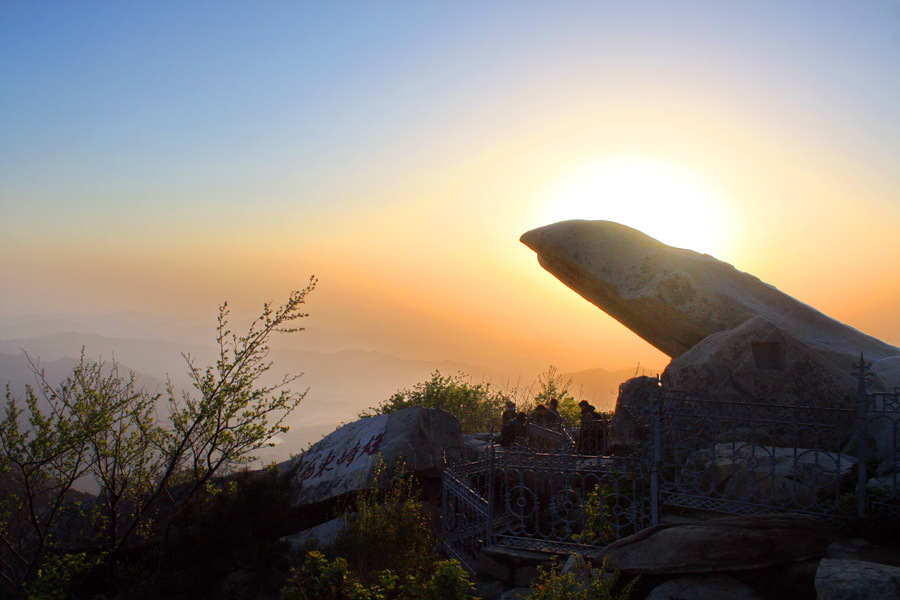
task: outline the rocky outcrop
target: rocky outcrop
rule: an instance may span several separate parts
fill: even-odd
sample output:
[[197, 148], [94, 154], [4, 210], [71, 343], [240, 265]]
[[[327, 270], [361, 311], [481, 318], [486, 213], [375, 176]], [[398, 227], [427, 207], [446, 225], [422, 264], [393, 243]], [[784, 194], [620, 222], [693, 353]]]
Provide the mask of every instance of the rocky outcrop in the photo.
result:
[[[713, 334], [673, 360], [662, 375], [663, 385], [669, 389], [689, 390], [699, 393], [708, 393], [720, 400], [738, 402], [762, 402], [781, 405], [827, 408], [854, 408], [857, 400], [857, 379], [853, 374], [853, 364], [859, 360], [859, 350], [851, 339], [831, 340], [828, 348], [821, 347], [820, 341], [811, 336], [816, 332], [791, 332], [760, 316], [753, 318], [730, 330]], [[900, 372], [896, 373], [894, 361], [882, 360], [878, 373], [892, 381], [900, 381]], [[877, 381], [873, 388], [878, 389]]]
[[722, 574], [714, 574], [710, 575], [691, 575], [670, 580], [654, 588], [645, 600], [721, 600], [725, 598], [729, 600], [764, 600], [752, 588], [733, 578]]
[[684, 574], [755, 570], [786, 563], [793, 563], [823, 556], [831, 542], [829, 527], [820, 519], [800, 514], [729, 516], [698, 523], [664, 524], [649, 528], [613, 543], [600, 552], [600, 557], [609, 558], [608, 569], [617, 569], [629, 574]]
[[546, 564], [550, 556], [544, 553], [502, 546], [489, 546], [481, 549], [478, 557], [477, 572], [479, 577], [498, 581], [509, 586], [527, 588], [538, 575], [538, 568]]
[[[520, 240], [537, 252], [540, 264], [560, 280], [673, 359], [662, 375], [663, 386], [722, 401], [852, 409], [856, 407], [857, 381], [852, 372], [861, 352], [872, 365], [871, 391], [889, 391], [900, 382], [900, 350], [833, 319], [756, 278], [710, 256], [668, 246], [632, 228], [606, 221], [565, 221], [527, 232]], [[840, 443], [847, 442], [853, 430], [846, 430]]]
[[[361, 419], [340, 428], [314, 445], [295, 460], [292, 466], [293, 505], [299, 507], [320, 504], [363, 489], [384, 485], [388, 482], [379, 480], [379, 475], [390, 477], [401, 463], [405, 472], [422, 477], [440, 478], [445, 460], [458, 460], [463, 457], [465, 449], [459, 421], [445, 410], [411, 407], [398, 412]], [[376, 457], [380, 457], [383, 470], [379, 472]]]
[[660, 382], [655, 378], [644, 376], [640, 376], [628, 380], [620, 385], [616, 408], [615, 417], [610, 423], [608, 451], [613, 454], [620, 455], [629, 455], [650, 440], [651, 424], [647, 408], [654, 401], [660, 390]]
[[326, 548], [332, 546], [344, 530], [346, 525], [346, 518], [339, 517], [292, 535], [280, 537], [279, 541], [286, 547], [291, 557], [295, 559], [301, 555], [304, 550], [311, 548]]
[[839, 322], [754, 277], [708, 255], [668, 246], [630, 227], [607, 221], [567, 221], [528, 231], [520, 240], [536, 252], [541, 265], [568, 286], [669, 356], [678, 357], [712, 334], [730, 330], [759, 315], [795, 337], [808, 340], [813, 347], [824, 351], [852, 349], [857, 357], [861, 351], [873, 361], [900, 356], [900, 350]]
[[837, 453], [799, 448], [784, 448], [747, 443], [733, 442], [717, 444], [711, 448], [698, 450], [684, 461], [685, 469], [679, 474], [677, 486], [683, 481], [686, 490], [701, 490], [713, 496], [732, 500], [804, 507], [817, 507], [821, 496], [832, 498], [838, 494], [837, 486], [856, 472], [857, 462], [854, 458]]
[[815, 579], [815, 587], [818, 600], [855, 600], [859, 599], [900, 600], [900, 567], [869, 562], [840, 559], [823, 559], [820, 563]]

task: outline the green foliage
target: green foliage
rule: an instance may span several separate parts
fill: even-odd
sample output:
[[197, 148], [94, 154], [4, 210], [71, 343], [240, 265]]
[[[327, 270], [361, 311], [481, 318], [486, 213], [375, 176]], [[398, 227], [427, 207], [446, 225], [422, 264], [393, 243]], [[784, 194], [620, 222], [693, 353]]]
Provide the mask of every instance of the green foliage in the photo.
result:
[[315, 550], [308, 552], [300, 569], [292, 569], [287, 586], [282, 591], [281, 600], [466, 600], [474, 598], [473, 585], [457, 560], [439, 560], [435, 550], [437, 539], [428, 513], [419, 500], [415, 478], [401, 472], [388, 479], [383, 461], [376, 465], [375, 481], [390, 479], [390, 486], [383, 490], [373, 488], [360, 494], [344, 517], [346, 525], [330, 551], [335, 556], [330, 559], [323, 553]]
[[261, 576], [254, 586], [261, 592], [277, 592], [281, 582], [274, 582], [262, 575], [274, 571], [285, 573], [288, 569], [287, 560], [276, 541], [286, 533], [303, 529], [306, 525], [301, 511], [290, 506], [290, 479], [273, 468], [259, 471], [242, 471], [211, 482], [188, 503], [172, 523], [166, 547], [159, 554], [160, 572], [150, 581], [140, 581], [140, 590], [154, 592], [144, 596], [174, 599], [207, 597], [230, 573], [241, 569]]
[[364, 417], [395, 412], [413, 406], [442, 409], [452, 414], [460, 421], [463, 433], [476, 433], [499, 429], [500, 415], [507, 399], [505, 394], [491, 387], [490, 383], [472, 383], [467, 376], [460, 374], [453, 376], [445, 376], [436, 370], [428, 381], [418, 383], [411, 389], [407, 389], [397, 392], [380, 405], [358, 415]]
[[[26, 387], [24, 409], [7, 388], [4, 420], [0, 426], [0, 460], [5, 466], [5, 484], [0, 495], [0, 533], [2, 565], [0, 573], [10, 587], [17, 588], [48, 572], [44, 562], [54, 560], [60, 565], [67, 565], [65, 555], [54, 554], [56, 525], [64, 518], [82, 517], [93, 524], [95, 539], [86, 541], [107, 553], [114, 549], [118, 539], [117, 528], [124, 520], [135, 519], [134, 510], [165, 459], [158, 447], [165, 432], [155, 424], [154, 404], [157, 399], [138, 388], [133, 374], [121, 375], [117, 366], [87, 361], [83, 351], [81, 359], [67, 379], [53, 386], [33, 364], [38, 387]], [[71, 488], [81, 478], [91, 478], [100, 489], [99, 502], [84, 506], [75, 501]]]
[[42, 566], [37, 572], [35, 578], [27, 584], [26, 595], [27, 600], [64, 600], [69, 597], [68, 589], [72, 581], [80, 575], [102, 564], [105, 557], [101, 554], [90, 556], [85, 552], [77, 553], [51, 554], [44, 559]]
[[[262, 313], [251, 325], [246, 335], [238, 336], [229, 331], [227, 303], [220, 307], [217, 332], [218, 358], [213, 366], [199, 368], [190, 356], [185, 356], [197, 396], [185, 393], [178, 399], [171, 383], [168, 388], [169, 419], [160, 419], [159, 395], [151, 395], [139, 388], [133, 374], [121, 374], [118, 364], [88, 361], [83, 351], [80, 362], [63, 382], [53, 385], [33, 363], [38, 386], [26, 388], [24, 404], [7, 389], [0, 438], [0, 576], [11, 594], [28, 587], [46, 570], [49, 557], [66, 556], [55, 537], [65, 515], [65, 527], [72, 530], [72, 516], [81, 513], [81, 521], [90, 523], [97, 537], [77, 540], [112, 559], [133, 539], [163, 534], [184, 505], [216, 477], [254, 459], [252, 452], [270, 444], [270, 438], [288, 429], [282, 422], [306, 395], [291, 393], [286, 386], [296, 378], [286, 377], [277, 385], [262, 385], [259, 379], [270, 370], [268, 339], [274, 334], [299, 331], [290, 323], [306, 316], [300, 309], [317, 282], [312, 278], [305, 289], [292, 292], [285, 304], [277, 308], [265, 303]], [[72, 484], [87, 477], [100, 490], [98, 501], [78, 506], [73, 501]]]
[[280, 600], [341, 600], [347, 598], [357, 598], [360, 585], [352, 575], [345, 559], [339, 557], [330, 562], [321, 551], [309, 551], [306, 556], [303, 564], [299, 570], [293, 570], [288, 584], [282, 591]]
[[578, 423], [580, 416], [580, 410], [576, 400], [570, 390], [572, 383], [571, 378], [565, 382], [555, 366], [550, 365], [545, 373], [540, 374], [538, 378], [538, 390], [533, 399], [535, 404], [543, 404], [549, 407], [550, 399], [558, 399], [558, 410], [562, 418], [568, 423]]
[[557, 398], [559, 413], [567, 423], [577, 423], [580, 419], [580, 409], [571, 391], [572, 381], [563, 379], [552, 364], [545, 373], [540, 374], [537, 383], [527, 388], [497, 389], [486, 383], [472, 383], [471, 378], [461, 373], [455, 376], [445, 376], [436, 370], [429, 380], [417, 383], [413, 388], [398, 391], [380, 405], [358, 414], [361, 418], [394, 412], [413, 406], [444, 409], [458, 418], [465, 434], [500, 430], [500, 418], [506, 402], [511, 399], [516, 402], [518, 411], [530, 412], [539, 402], [548, 406], [551, 399]]
[[610, 507], [602, 501], [602, 496], [610, 497], [613, 491], [609, 486], [601, 491], [601, 487], [597, 484], [589, 493], [583, 505], [585, 513], [585, 523], [584, 530], [579, 534], [574, 535], [573, 538], [583, 543], [592, 543], [600, 541], [610, 542], [616, 540], [616, 534], [611, 522], [612, 512]]
[[418, 489], [414, 476], [403, 473], [402, 467], [390, 478], [383, 461], [379, 459], [374, 468], [374, 482], [389, 481], [390, 485], [385, 489], [371, 488], [360, 493], [349, 511], [344, 515], [345, 526], [333, 547], [334, 553], [345, 558], [353, 571], [362, 579], [367, 579], [369, 573], [390, 569], [401, 575], [415, 575], [427, 571], [436, 559], [435, 550], [437, 539], [430, 516], [419, 499]]
[[345, 559], [338, 557], [329, 561], [321, 551], [309, 551], [301, 568], [292, 570], [288, 584], [281, 592], [279, 600], [475, 600], [474, 587], [457, 560], [437, 561], [429, 574], [421, 575], [399, 575], [389, 569], [371, 573], [368, 583], [363, 583], [353, 572]]
[[166, 452], [179, 459], [173, 466], [187, 470], [195, 481], [205, 483], [212, 475], [255, 459], [253, 451], [273, 445], [270, 440], [275, 436], [288, 430], [283, 421], [301, 402], [306, 393], [295, 394], [286, 387], [300, 376], [284, 376], [278, 385], [262, 385], [259, 379], [271, 369], [273, 363], [268, 360], [270, 336], [275, 333], [292, 333], [302, 330], [288, 324], [309, 315], [300, 311], [305, 298], [315, 287], [316, 280], [312, 277], [306, 289], [291, 292], [287, 302], [276, 309], [269, 303], [264, 304], [262, 313], [251, 325], [246, 335], [238, 336], [229, 329], [227, 302], [220, 307], [217, 331], [218, 358], [214, 366], [198, 367], [192, 357], [185, 355], [194, 387], [199, 393], [199, 398], [186, 394], [178, 401], [170, 384], [169, 389], [172, 434]]
[[415, 597], [426, 598], [432, 600], [466, 600], [474, 597], [474, 587], [468, 575], [457, 560], [444, 560], [436, 563], [431, 575], [422, 585]]
[[539, 577], [531, 584], [531, 592], [527, 599], [532, 600], [627, 600], [631, 595], [638, 580], [634, 578], [618, 590], [619, 572], [608, 573], [606, 569], [606, 561], [597, 569], [590, 569], [589, 563], [585, 563], [587, 573], [580, 574], [573, 572], [561, 573], [558, 563], [548, 568], [539, 567]]

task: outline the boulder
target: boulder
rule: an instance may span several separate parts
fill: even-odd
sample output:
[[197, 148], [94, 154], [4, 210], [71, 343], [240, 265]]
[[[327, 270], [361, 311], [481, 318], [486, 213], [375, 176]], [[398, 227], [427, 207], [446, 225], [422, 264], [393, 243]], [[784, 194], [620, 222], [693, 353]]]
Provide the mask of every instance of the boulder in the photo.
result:
[[[402, 464], [404, 471], [421, 477], [439, 478], [446, 460], [456, 461], [463, 457], [465, 450], [459, 421], [445, 410], [411, 407], [394, 413], [365, 418], [344, 426], [322, 439], [294, 460], [292, 467], [292, 500], [295, 507], [314, 505], [333, 500], [350, 493], [377, 486], [384, 486], [397, 467]], [[380, 457], [384, 469], [380, 469], [376, 457]]]
[[[710, 256], [666, 245], [632, 228], [606, 221], [567, 221], [528, 231], [520, 239], [537, 253], [540, 264], [561, 281], [673, 359], [662, 376], [663, 387], [729, 403], [764, 403], [784, 406], [856, 410], [858, 379], [852, 374], [861, 354], [871, 363], [870, 392], [888, 392], [900, 383], [900, 350], [829, 317], [756, 278]], [[868, 443], [882, 462], [879, 473], [886, 473], [893, 448], [893, 431], [891, 423], [880, 423]], [[854, 416], [834, 412], [817, 416], [835, 421], [835, 439], [824, 449], [839, 450], [851, 441], [856, 431]], [[611, 431], [612, 447], [632, 448], [641, 424], [626, 417]], [[641, 391], [623, 390], [615, 413], [630, 411], [621, 401], [639, 402]]]
[[818, 349], [763, 317], [755, 317], [734, 328], [709, 336], [671, 362], [662, 375], [663, 384], [667, 389], [688, 390], [698, 393], [719, 390], [716, 399], [737, 402], [760, 402], [830, 408], [856, 408], [857, 380], [852, 374], [854, 361], [859, 361], [859, 351], [849, 347], [847, 352]]
[[500, 581], [490, 580], [476, 580], [475, 585], [475, 597], [482, 599], [497, 599], [505, 592], [505, 586]]
[[346, 521], [342, 516], [294, 534], [282, 537], [278, 540], [285, 545], [291, 556], [298, 557], [305, 549], [327, 548], [333, 546], [343, 531], [346, 525]]
[[660, 391], [660, 382], [655, 378], [643, 376], [630, 379], [619, 386], [619, 390], [614, 417], [611, 421], [609, 431], [608, 453], [618, 455], [628, 455], [636, 451], [649, 441], [651, 433], [652, 424], [647, 409], [652, 403]]
[[539, 574], [539, 566], [549, 566], [551, 559], [551, 555], [547, 553], [504, 546], [488, 546], [480, 549], [477, 562], [477, 576], [481, 579], [501, 581], [504, 585], [527, 589]]
[[770, 514], [718, 518], [698, 523], [680, 523], [664, 524], [649, 528], [610, 544], [599, 553], [599, 557], [610, 559], [607, 568], [633, 574], [681, 574], [752, 570], [801, 561], [823, 556], [831, 542], [831, 532], [823, 520], [804, 514]]
[[510, 581], [514, 572], [512, 568], [489, 554], [484, 552], [479, 552], [477, 559], [476, 573], [480, 579], [492, 580], [496, 581], [505, 582]]
[[815, 579], [815, 586], [818, 600], [865, 600], [869, 599], [888, 600], [900, 600], [900, 567], [869, 562], [840, 559], [824, 559], [820, 562]]
[[494, 435], [489, 433], [485, 434], [471, 434], [463, 436], [466, 454], [466, 458], [471, 461], [477, 460], [481, 456], [494, 444]]
[[563, 575], [572, 574], [577, 582], [586, 586], [588, 585], [593, 575], [591, 565], [586, 561], [582, 555], [573, 552], [569, 554], [560, 572]]
[[900, 497], [900, 475], [891, 473], [884, 476], [872, 478], [867, 480], [867, 489], [868, 493], [881, 498], [895, 498]]
[[733, 578], [722, 574], [712, 574], [710, 575], [689, 575], [670, 580], [654, 588], [645, 600], [720, 600], [724, 598], [731, 600], [762, 600], [761, 596], [748, 586]]
[[673, 359], [686, 352], [711, 335], [730, 330], [759, 315], [799, 339], [807, 340], [812, 347], [824, 351], [851, 351], [856, 357], [862, 351], [869, 360], [876, 361], [891, 357], [900, 357], [900, 350], [839, 322], [754, 277], [708, 255], [668, 246], [635, 229], [614, 222], [574, 220], [549, 225], [525, 233], [520, 240], [536, 252], [541, 265], [568, 286]]
[[686, 491], [733, 500], [795, 506], [803, 508], [817, 508], [824, 498], [834, 501], [839, 492], [841, 483], [856, 472], [857, 460], [845, 454], [799, 448], [784, 448], [748, 443], [718, 443], [712, 449], [701, 449], [685, 460], [685, 468], [679, 473], [677, 486]]
[[[813, 340], [803, 339], [761, 317], [756, 317], [731, 330], [712, 335], [672, 361], [661, 376], [665, 389], [688, 390], [697, 395], [722, 401], [720, 410], [728, 416], [734, 416], [734, 408], [727, 403], [750, 406], [758, 402], [784, 408], [770, 408], [767, 417], [786, 421], [817, 423], [821, 426], [801, 429], [797, 434], [809, 438], [796, 440], [772, 439], [771, 444], [798, 443], [835, 451], [845, 449], [856, 455], [858, 380], [853, 373], [860, 354], [852, 347], [824, 349], [816, 347]], [[880, 461], [879, 474], [885, 474], [893, 464], [897, 412], [871, 413], [868, 423], [868, 453]], [[869, 391], [883, 391], [889, 381], [900, 382], [900, 373], [895, 373], [896, 360], [885, 359], [876, 364], [880, 369], [869, 383]], [[879, 398], [874, 408], [883, 408], [884, 400]], [[711, 404], [705, 410], [714, 410]]]
[[839, 348], [836, 343], [829, 349], [818, 347], [818, 341], [788, 330], [759, 315], [730, 330], [716, 333], [701, 341], [692, 348], [671, 361], [662, 375], [662, 383], [667, 389], [688, 390], [699, 395], [713, 396], [720, 400], [740, 403], [759, 402], [781, 405], [855, 410], [857, 399], [857, 378], [853, 375], [854, 365], [859, 359], [859, 348], [849, 344]]

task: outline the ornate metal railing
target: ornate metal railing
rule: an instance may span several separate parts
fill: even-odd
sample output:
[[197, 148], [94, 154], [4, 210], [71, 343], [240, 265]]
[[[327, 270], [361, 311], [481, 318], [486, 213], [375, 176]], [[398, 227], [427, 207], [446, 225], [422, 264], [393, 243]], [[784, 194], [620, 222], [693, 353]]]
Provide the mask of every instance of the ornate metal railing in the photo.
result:
[[868, 393], [864, 404], [866, 436], [877, 452], [878, 458], [874, 473], [868, 474], [863, 491], [866, 501], [862, 508], [866, 514], [884, 516], [890, 519], [900, 521], [900, 388], [896, 388], [890, 393]]
[[[491, 543], [558, 553], [575, 549], [587, 555], [622, 537], [657, 523], [663, 506], [735, 514], [794, 511], [836, 519], [862, 518], [873, 515], [900, 521], [900, 387], [889, 393], [868, 392], [869, 365], [862, 356], [856, 365], [859, 381], [857, 410], [754, 403], [721, 402], [653, 386], [643, 409], [629, 416], [641, 441], [628, 457], [605, 455], [605, 445], [579, 443], [585, 433], [529, 425], [525, 435], [511, 448], [491, 447], [480, 460], [446, 467], [444, 478], [444, 545], [449, 555], [457, 558], [474, 574], [480, 548]], [[582, 453], [587, 445], [595, 451]]]
[[488, 544], [491, 534], [490, 475], [490, 454], [480, 460], [447, 465], [443, 471], [442, 494], [442, 544], [447, 555], [458, 560], [471, 573], [475, 572], [478, 554], [481, 548]]
[[659, 473], [660, 503], [665, 506], [706, 510], [733, 514], [793, 511], [832, 517], [847, 514], [841, 504], [851, 477], [856, 471], [856, 459], [840, 451], [856, 416], [856, 411], [753, 403], [737, 404], [704, 399], [677, 392], [663, 392], [654, 410], [653, 430], [654, 446], [660, 448], [654, 460]]
[[537, 452], [526, 449], [504, 449], [492, 446], [485, 457], [470, 463], [446, 466], [444, 473], [443, 498], [443, 545], [448, 555], [457, 559], [474, 574], [479, 550], [486, 545], [497, 543], [507, 546], [550, 552], [578, 551], [589, 554], [622, 537], [652, 524], [649, 482], [639, 460], [558, 453]]
[[639, 460], [608, 457], [591, 457], [578, 455], [517, 452], [498, 453], [494, 462], [493, 531], [492, 542], [514, 547], [556, 552], [576, 550], [588, 554], [651, 524], [649, 482]]
[[563, 423], [548, 427], [534, 424], [528, 424], [525, 431], [524, 444], [517, 444], [516, 448], [527, 448], [538, 452], [560, 454], [575, 453], [575, 440], [572, 434]]

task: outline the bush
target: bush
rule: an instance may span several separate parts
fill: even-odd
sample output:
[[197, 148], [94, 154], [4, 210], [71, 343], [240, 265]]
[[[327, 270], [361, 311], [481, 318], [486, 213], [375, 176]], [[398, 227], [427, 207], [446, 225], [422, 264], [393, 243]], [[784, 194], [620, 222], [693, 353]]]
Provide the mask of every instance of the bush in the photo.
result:
[[75, 553], [53, 554], [44, 557], [41, 568], [37, 572], [36, 576], [26, 587], [26, 599], [31, 600], [64, 600], [69, 597], [68, 591], [74, 580], [100, 565], [105, 558], [102, 554], [91, 556], [86, 553]]
[[309, 551], [302, 567], [292, 571], [289, 583], [282, 591], [279, 600], [475, 600], [473, 585], [457, 560], [436, 561], [430, 574], [423, 576], [400, 576], [388, 569], [373, 574], [368, 584], [362, 583], [351, 570], [346, 560], [340, 557], [329, 560], [321, 551]]
[[379, 405], [359, 414], [360, 418], [395, 412], [413, 406], [442, 409], [452, 414], [460, 421], [463, 433], [477, 433], [492, 430], [499, 431], [501, 413], [508, 398], [505, 394], [492, 388], [489, 383], [472, 383], [467, 376], [460, 374], [453, 376], [444, 376], [438, 371], [434, 371], [430, 380], [416, 384], [412, 389], [406, 389], [395, 393], [387, 400]]
[[[271, 438], [288, 430], [284, 420], [306, 394], [291, 392], [287, 386], [297, 378], [288, 376], [274, 384], [261, 383], [273, 364], [268, 359], [270, 337], [301, 330], [293, 322], [308, 316], [300, 310], [317, 283], [313, 277], [305, 289], [291, 293], [286, 303], [276, 308], [267, 303], [242, 337], [229, 330], [227, 303], [219, 308], [217, 336], [218, 357], [213, 366], [201, 367], [188, 355], [184, 355], [195, 393], [176, 394], [171, 383], [167, 389], [168, 412], [159, 407], [161, 395], [148, 393], [139, 387], [133, 373], [120, 372], [118, 364], [89, 361], [83, 353], [80, 362], [63, 382], [54, 384], [33, 364], [38, 385], [26, 387], [24, 399], [15, 397], [7, 387], [0, 430], [0, 585], [13, 597], [42, 579], [62, 582], [84, 572], [81, 555], [69, 553], [71, 549], [88, 550], [91, 557], [102, 554], [111, 568], [136, 545], [163, 541], [173, 519], [217, 477], [253, 460], [253, 452], [271, 445]], [[80, 506], [73, 500], [72, 485], [89, 479], [99, 490], [97, 501]], [[71, 531], [82, 523], [91, 523], [95, 534], [63, 543], [59, 531]], [[81, 522], [74, 524], [68, 515], [80, 512]]]
[[619, 578], [618, 571], [610, 574], [606, 572], [606, 561], [597, 569], [590, 569], [590, 563], [585, 563], [586, 567], [590, 572], [590, 578], [571, 572], [562, 574], [557, 563], [548, 568], [539, 567], [537, 580], [532, 583], [531, 590], [528, 600], [628, 600], [632, 593], [638, 579], [633, 579], [616, 591]]
[[277, 543], [280, 537], [304, 527], [303, 512], [290, 506], [290, 481], [272, 466], [259, 471], [238, 473], [211, 483], [202, 493], [194, 497], [172, 523], [166, 547], [155, 560], [160, 567], [149, 581], [142, 581], [139, 574], [130, 574], [124, 585], [130, 589], [152, 590], [151, 597], [168, 598], [189, 598], [208, 597], [229, 574], [242, 569], [258, 575], [255, 586], [271, 593], [278, 592], [289, 563]]
[[[389, 569], [402, 576], [420, 574], [430, 569], [436, 559], [437, 536], [431, 523], [431, 517], [423, 504], [419, 500], [418, 489], [414, 476], [404, 473], [401, 465], [385, 490], [373, 488], [361, 492], [344, 517], [346, 525], [333, 546], [333, 552], [346, 559], [350, 567], [360, 579], [366, 580], [370, 573]], [[379, 460], [375, 467], [374, 481], [378, 482], [387, 479], [385, 463]]]
[[362, 412], [358, 416], [362, 418], [395, 412], [413, 406], [442, 409], [454, 415], [461, 422], [463, 434], [480, 433], [489, 431], [500, 432], [501, 415], [507, 401], [511, 399], [516, 402], [518, 411], [530, 412], [537, 404], [549, 405], [551, 399], [556, 397], [561, 417], [570, 424], [579, 423], [581, 411], [571, 391], [572, 381], [563, 379], [552, 364], [546, 372], [539, 375], [536, 383], [526, 388], [513, 388], [502, 391], [492, 387], [489, 383], [472, 383], [471, 378], [461, 373], [455, 376], [445, 376], [436, 370], [429, 380], [417, 384], [412, 388], [399, 391], [378, 406]]
[[556, 366], [550, 365], [545, 373], [540, 374], [538, 378], [538, 390], [534, 397], [534, 405], [543, 404], [548, 407], [551, 399], [555, 398], [559, 401], [558, 408], [561, 417], [568, 423], [578, 423], [580, 419], [580, 409], [575, 398], [570, 391], [572, 380], [563, 381], [562, 375], [558, 374]]
[[[308, 551], [300, 568], [291, 570], [288, 584], [282, 591], [281, 600], [462, 600], [474, 598], [473, 584], [456, 560], [440, 560], [436, 550], [437, 538], [429, 512], [419, 500], [415, 477], [401, 472], [392, 478], [390, 486], [386, 490], [370, 489], [360, 494], [344, 515], [346, 526], [330, 550], [331, 558], [319, 550]], [[384, 465], [381, 461], [376, 467], [375, 482], [386, 476]]]

